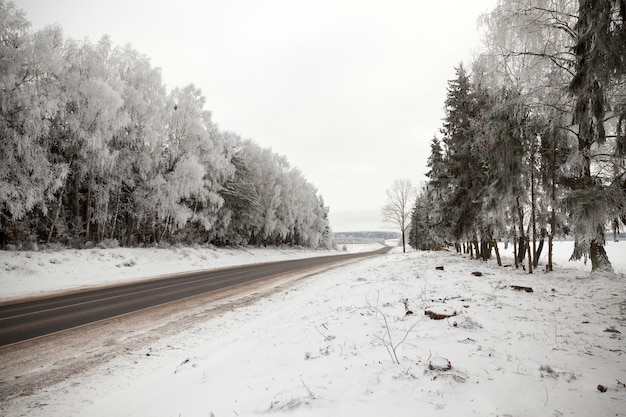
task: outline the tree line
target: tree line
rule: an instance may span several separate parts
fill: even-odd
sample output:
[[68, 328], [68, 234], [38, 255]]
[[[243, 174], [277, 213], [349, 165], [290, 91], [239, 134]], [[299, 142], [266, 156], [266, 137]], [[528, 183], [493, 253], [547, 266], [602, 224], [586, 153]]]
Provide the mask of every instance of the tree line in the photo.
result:
[[95, 43], [64, 38], [61, 28], [53, 25], [33, 32], [24, 13], [11, 2], [0, 0], [0, 239], [3, 246], [51, 243], [82, 247], [89, 242], [115, 241], [126, 247], [164, 242], [209, 243], [220, 245], [277, 245], [330, 246], [332, 238], [328, 220], [328, 208], [314, 186], [282, 156], [234, 133], [220, 130], [205, 107], [206, 98], [193, 84], [167, 91], [159, 69], [151, 66], [149, 58], [129, 46], [114, 46], [106, 35]]
[[525, 265], [529, 272], [538, 267], [538, 258], [547, 245], [548, 258], [546, 269], [552, 270], [552, 243], [555, 237], [567, 235], [575, 239], [573, 259], [591, 259], [592, 271], [613, 269], [604, 249], [607, 229], [617, 233], [626, 222], [626, 0], [500, 0], [495, 9], [480, 19], [485, 32], [485, 47], [467, 70], [462, 64], [456, 68], [456, 77], [448, 82], [443, 123], [439, 134], [432, 139], [426, 183], [420, 192], [412, 212], [410, 228], [410, 244], [420, 249], [439, 249], [452, 244], [476, 257], [488, 258], [493, 251], [501, 264], [496, 241], [512, 242], [517, 266]]

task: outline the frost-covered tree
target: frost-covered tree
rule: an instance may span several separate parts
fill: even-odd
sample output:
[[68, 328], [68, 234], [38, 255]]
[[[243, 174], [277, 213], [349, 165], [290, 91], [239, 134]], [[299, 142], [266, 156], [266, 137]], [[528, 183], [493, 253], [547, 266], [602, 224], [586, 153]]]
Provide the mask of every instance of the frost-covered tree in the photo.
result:
[[409, 244], [417, 250], [441, 250], [446, 246], [446, 242], [442, 239], [442, 235], [439, 227], [439, 216], [433, 206], [437, 204], [433, 197], [433, 193], [436, 189], [432, 188], [428, 185], [420, 190], [415, 200], [415, 203], [411, 212], [411, 219], [409, 229]]
[[50, 27], [32, 34], [24, 14], [11, 3], [0, 0], [0, 151], [3, 163], [0, 167], [0, 242], [21, 243], [25, 241], [56, 242], [81, 246], [109, 238], [125, 245], [156, 244], [163, 240], [192, 243], [330, 246], [332, 235], [328, 221], [328, 209], [314, 187], [297, 168], [291, 167], [286, 158], [227, 132], [221, 132], [205, 108], [206, 100], [201, 91], [192, 85], [167, 91], [162, 82], [160, 70], [152, 67], [148, 58], [128, 46], [115, 48], [107, 36], [96, 42], [64, 40], [58, 27]]
[[[531, 0], [520, 1], [502, 0], [489, 16], [490, 28], [489, 40], [495, 55], [499, 56], [499, 72], [508, 74], [509, 82], [524, 86], [527, 103], [539, 107], [550, 122], [548, 131], [561, 130], [572, 138], [575, 143], [568, 152], [568, 161], [560, 167], [559, 183], [564, 190], [561, 208], [569, 215], [569, 229], [578, 241], [574, 257], [591, 256], [593, 270], [611, 268], [603, 248], [604, 229], [611, 220], [619, 217], [624, 205], [624, 193], [620, 186], [623, 175], [623, 157], [613, 151], [619, 147], [619, 134], [611, 135], [606, 132], [619, 132], [620, 120], [619, 102], [624, 102], [616, 92], [624, 82], [624, 25], [626, 8], [623, 0], [605, 0], [601, 1]], [[551, 149], [558, 149], [554, 142]], [[562, 135], [549, 135], [556, 138]]]
[[[448, 196], [450, 182], [450, 178], [447, 173], [444, 158], [444, 152], [440, 140], [435, 136], [431, 141], [431, 152], [427, 160], [427, 165], [429, 170], [426, 174], [429, 180], [428, 183], [420, 193], [419, 197], [416, 201], [416, 206], [414, 210], [414, 215], [415, 221], [423, 220], [424, 216], [417, 217], [421, 210], [418, 205], [422, 206], [426, 199], [428, 208], [428, 220], [427, 225], [422, 226], [428, 228], [428, 234], [431, 235], [432, 244], [427, 245], [433, 249], [443, 247], [446, 240], [450, 234], [450, 222], [443, 222], [447, 218], [446, 211], [446, 199]], [[417, 230], [417, 224], [410, 229]]]
[[223, 183], [233, 175], [235, 169], [230, 163], [230, 148], [211, 120], [211, 114], [204, 109], [205, 99], [195, 86], [190, 85], [182, 89], [176, 88], [170, 94], [168, 102], [167, 139], [163, 146], [160, 174], [153, 179], [155, 203], [159, 217], [164, 224], [164, 229], [169, 231], [179, 229], [191, 221], [197, 223], [203, 230], [210, 231], [216, 221], [217, 212], [223, 203], [223, 199], [219, 193]]
[[579, 249], [590, 254], [593, 270], [613, 270], [604, 249], [604, 230], [608, 222], [623, 213], [623, 209], [626, 198], [619, 182], [605, 176], [602, 172], [594, 172], [594, 154], [606, 145], [607, 135], [607, 119], [614, 118], [608, 114], [613, 103], [609, 94], [615, 84], [623, 84], [626, 71], [624, 63], [626, 59], [626, 1], [604, 0], [600, 1], [578, 0], [578, 18], [573, 29], [576, 35], [573, 50], [575, 57], [575, 63], [569, 89], [575, 100], [573, 115], [573, 122], [577, 128], [579, 157], [580, 166], [571, 172], [575, 175], [576, 184], [565, 200], [565, 204], [571, 217]]
[[224, 183], [220, 193], [224, 201], [217, 217], [217, 222], [213, 230], [211, 241], [219, 245], [242, 244], [247, 244], [251, 242], [256, 227], [254, 222], [260, 218], [262, 208], [255, 184], [254, 174], [246, 163], [246, 155], [242, 141], [237, 135], [228, 133], [235, 149], [231, 156], [231, 163], [234, 168], [234, 174]]
[[[98, 43], [92, 44], [87, 40], [79, 42], [67, 41], [64, 50], [64, 61], [65, 69], [62, 75], [63, 91], [63, 112], [56, 127], [54, 141], [54, 151], [57, 157], [65, 161], [70, 168], [70, 174], [62, 189], [67, 200], [64, 219], [74, 239], [98, 240], [109, 219], [109, 200], [113, 183], [109, 180], [116, 170], [116, 153], [111, 147], [111, 143], [127, 122], [128, 117], [123, 108], [122, 83], [118, 76], [108, 63], [112, 53], [112, 45], [108, 37], [103, 37]], [[52, 223], [51, 232], [56, 224]]]
[[57, 27], [49, 27], [33, 34], [29, 30], [30, 25], [21, 10], [17, 9], [14, 3], [0, 0], [0, 161], [0, 232], [8, 239], [36, 241], [39, 222], [37, 218], [49, 214], [49, 204], [54, 198], [54, 193], [60, 188], [68, 172], [68, 164], [51, 157], [49, 149], [49, 137], [52, 126], [61, 106], [59, 98], [61, 86], [58, 81], [62, 66], [60, 61], [62, 42], [61, 30]]
[[[239, 143], [237, 147], [236, 158], [237, 170], [232, 185], [225, 190], [230, 222], [229, 240], [240, 239], [254, 245], [275, 245], [282, 244], [330, 247], [331, 234], [328, 219], [328, 209], [323, 203], [314, 186], [307, 181], [299, 169], [291, 167], [286, 157], [277, 154], [270, 149], [260, 147], [250, 139]], [[236, 184], [242, 186], [241, 191], [236, 188]]]
[[114, 184], [110, 195], [109, 224], [105, 237], [116, 240], [127, 245], [146, 242], [146, 235], [152, 229], [147, 226], [153, 224], [154, 210], [151, 201], [152, 189], [150, 181], [158, 172], [161, 155], [166, 143], [167, 97], [166, 90], [162, 80], [160, 70], [152, 67], [148, 58], [129, 46], [115, 48], [110, 62], [123, 84], [123, 110], [127, 116], [126, 123], [109, 145], [116, 154], [116, 168], [109, 180]]

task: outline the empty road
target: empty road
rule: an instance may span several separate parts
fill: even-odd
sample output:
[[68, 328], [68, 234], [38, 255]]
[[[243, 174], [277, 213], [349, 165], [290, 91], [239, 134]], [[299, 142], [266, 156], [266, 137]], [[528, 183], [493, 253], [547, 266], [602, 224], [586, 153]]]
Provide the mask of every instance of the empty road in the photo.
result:
[[176, 275], [176, 276], [66, 294], [57, 296], [7, 304], [0, 306], [0, 346], [4, 346], [143, 309], [232, 286], [335, 263], [387, 253], [392, 248], [386, 247], [376, 251], [342, 255], [335, 255], [250, 265]]

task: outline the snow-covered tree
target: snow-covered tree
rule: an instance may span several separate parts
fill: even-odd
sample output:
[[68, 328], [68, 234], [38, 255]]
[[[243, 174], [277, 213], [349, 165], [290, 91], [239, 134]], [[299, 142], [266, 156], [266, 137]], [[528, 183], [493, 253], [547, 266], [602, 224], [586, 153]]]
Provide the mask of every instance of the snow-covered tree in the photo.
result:
[[[14, 3], [0, 0], [0, 161], [0, 232], [5, 236], [18, 240], [37, 240], [38, 222], [36, 217], [48, 215], [50, 202], [54, 199], [54, 193], [61, 188], [68, 173], [68, 164], [50, 156], [49, 139], [52, 126], [62, 106], [59, 97], [61, 88], [58, 79], [61, 69], [62, 34], [58, 27], [49, 27], [33, 34], [28, 30], [30, 25], [22, 11], [16, 8]], [[38, 213], [29, 223], [22, 222], [29, 213]]]
[[485, 101], [483, 91], [472, 83], [470, 76], [461, 64], [456, 70], [456, 78], [449, 81], [445, 107], [446, 113], [442, 129], [444, 149], [444, 165], [447, 178], [438, 192], [442, 195], [445, 216], [442, 220], [448, 227], [449, 235], [445, 238], [450, 241], [473, 241], [478, 254], [478, 240], [481, 234], [480, 213], [482, 206], [481, 196], [486, 181], [483, 163], [484, 138], [480, 134], [479, 116]]
[[166, 92], [159, 69], [152, 67], [148, 58], [128, 46], [115, 48], [106, 36], [97, 42], [64, 40], [58, 27], [50, 27], [32, 34], [24, 14], [11, 3], [0, 0], [0, 158], [0, 220], [2, 242], [20, 243], [26, 240], [69, 243], [79, 246], [105, 239], [115, 239], [125, 245], [158, 243], [162, 240], [227, 244], [294, 244], [314, 247], [329, 246], [332, 235], [328, 221], [328, 209], [312, 184], [282, 156], [228, 132], [221, 132], [205, 108], [206, 100], [199, 89], [191, 85]]
[[[497, 68], [502, 73], [506, 73], [510, 83], [524, 86], [524, 96], [533, 99], [525, 102], [540, 108], [552, 127], [547, 130], [561, 129], [574, 139], [575, 145], [570, 147], [567, 163], [560, 167], [559, 184], [565, 189], [562, 207], [569, 216], [569, 228], [578, 241], [574, 257], [591, 256], [593, 270], [611, 268], [603, 248], [605, 226], [622, 213], [625, 196], [621, 186], [623, 158], [614, 152], [619, 147], [617, 137], [606, 133], [620, 131], [620, 95], [615, 94], [624, 83], [624, 55], [626, 8], [623, 0], [605, 0], [601, 1], [531, 0], [520, 1], [502, 0], [488, 18], [490, 33], [488, 39], [491, 43], [493, 55], [499, 57]], [[609, 175], [606, 169], [609, 164], [612, 169]], [[555, 143], [551, 149], [558, 149]], [[550, 135], [555, 138], [562, 135]]]
[[114, 68], [123, 84], [123, 110], [127, 116], [126, 123], [110, 144], [116, 155], [116, 170], [109, 179], [113, 184], [110, 200], [110, 222], [106, 238], [115, 238], [127, 245], [146, 242], [145, 237], [139, 237], [138, 231], [142, 230], [142, 235], [151, 230], [154, 217], [154, 209], [151, 200], [153, 190], [149, 181], [158, 174], [160, 157], [167, 139], [166, 128], [167, 100], [165, 87], [162, 81], [160, 70], [152, 67], [148, 58], [129, 46], [115, 48], [110, 63]]

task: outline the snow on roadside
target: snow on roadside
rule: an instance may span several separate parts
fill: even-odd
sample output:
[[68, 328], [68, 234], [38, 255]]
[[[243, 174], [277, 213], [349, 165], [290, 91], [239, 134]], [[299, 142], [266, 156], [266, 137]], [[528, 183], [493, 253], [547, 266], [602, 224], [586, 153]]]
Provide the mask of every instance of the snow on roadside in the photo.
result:
[[[626, 416], [626, 342], [626, 287], [623, 276], [591, 278], [582, 263], [568, 264], [562, 255], [556, 272], [528, 274], [450, 253], [396, 252], [336, 268], [258, 302], [207, 320], [179, 335], [158, 341], [146, 351], [124, 353], [113, 361], [29, 397], [21, 397], [0, 405], [0, 414], [7, 416], [244, 416], [255, 415], [334, 416], [426, 415], [533, 416], [541, 415]], [[457, 314], [445, 320], [432, 320], [423, 314], [426, 308]], [[512, 285], [533, 287], [533, 292], [515, 291]], [[405, 316], [404, 298], [414, 314]], [[614, 255], [616, 270], [624, 266]], [[475, 271], [483, 272], [481, 278], [470, 274]], [[394, 363], [394, 349], [400, 363]], [[601, 384], [607, 392], [597, 390]]]
[[[347, 253], [342, 250], [313, 250], [301, 248], [251, 248], [218, 249], [212, 246], [182, 247], [173, 246], [168, 248], [121, 248], [48, 251], [0, 251], [0, 302], [27, 296], [43, 295], [70, 289], [81, 289], [93, 286], [112, 284], [176, 273], [246, 264]], [[382, 246], [378, 244], [349, 246], [348, 252], [359, 252], [378, 249]]]

